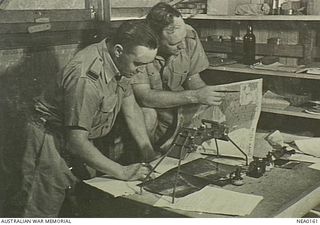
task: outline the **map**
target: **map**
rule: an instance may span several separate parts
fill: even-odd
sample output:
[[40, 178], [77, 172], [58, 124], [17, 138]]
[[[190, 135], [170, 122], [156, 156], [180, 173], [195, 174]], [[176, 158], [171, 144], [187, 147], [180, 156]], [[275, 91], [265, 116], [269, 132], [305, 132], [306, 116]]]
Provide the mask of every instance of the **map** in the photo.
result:
[[[230, 91], [225, 93], [225, 98], [220, 106], [210, 106], [194, 104], [195, 105], [188, 105], [180, 108], [178, 114], [178, 121], [179, 127], [199, 128], [202, 124], [202, 119], [205, 119], [225, 124], [229, 130], [228, 135], [233, 142], [242, 149], [248, 157], [249, 161], [252, 161], [254, 146], [255, 134], [257, 125], [261, 110], [262, 92], [262, 79], [254, 79], [256, 80], [251, 80], [216, 86], [220, 89]], [[217, 143], [220, 155], [227, 156], [245, 158], [245, 157], [232, 142], [217, 139]], [[215, 140], [211, 139], [203, 143], [197, 150], [201, 153], [217, 155], [217, 150]]]

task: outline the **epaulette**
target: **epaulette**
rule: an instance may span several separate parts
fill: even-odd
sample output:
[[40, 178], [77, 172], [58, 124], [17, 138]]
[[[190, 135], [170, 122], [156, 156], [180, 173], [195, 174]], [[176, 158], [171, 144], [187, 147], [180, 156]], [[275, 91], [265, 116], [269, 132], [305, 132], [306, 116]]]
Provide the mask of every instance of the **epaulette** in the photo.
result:
[[95, 81], [99, 79], [102, 69], [102, 67], [103, 63], [101, 58], [97, 57], [98, 58], [95, 58], [91, 65], [88, 69], [87, 73], [86, 74], [89, 78]]
[[189, 38], [196, 39], [197, 35], [196, 31], [191, 27], [187, 27], [186, 39], [187, 38]]

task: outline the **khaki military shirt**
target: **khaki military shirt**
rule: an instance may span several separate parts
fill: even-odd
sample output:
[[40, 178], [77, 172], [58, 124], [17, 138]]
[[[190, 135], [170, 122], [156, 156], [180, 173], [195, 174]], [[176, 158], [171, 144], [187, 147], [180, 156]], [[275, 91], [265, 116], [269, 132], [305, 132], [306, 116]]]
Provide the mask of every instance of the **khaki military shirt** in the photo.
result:
[[185, 44], [186, 48], [181, 50], [177, 56], [172, 56], [166, 61], [160, 56], [156, 56], [155, 60], [151, 63], [146, 66], [146, 73], [141, 73], [136, 75], [133, 79], [132, 84], [149, 84], [152, 89], [160, 90], [164, 90], [179, 91], [184, 90], [183, 84], [194, 75], [208, 68], [209, 63], [201, 43], [195, 30], [191, 26], [187, 25], [187, 34], [185, 40]]
[[83, 128], [89, 132], [89, 138], [91, 139], [103, 136], [109, 133], [115, 121], [117, 115], [121, 107], [122, 99], [132, 94], [130, 80], [124, 77], [119, 80], [120, 74], [117, 68], [113, 62], [106, 46], [106, 39], [99, 43], [93, 44], [78, 52], [59, 75], [53, 88], [47, 90], [44, 95], [36, 99], [35, 109], [43, 115], [47, 121], [63, 126]]

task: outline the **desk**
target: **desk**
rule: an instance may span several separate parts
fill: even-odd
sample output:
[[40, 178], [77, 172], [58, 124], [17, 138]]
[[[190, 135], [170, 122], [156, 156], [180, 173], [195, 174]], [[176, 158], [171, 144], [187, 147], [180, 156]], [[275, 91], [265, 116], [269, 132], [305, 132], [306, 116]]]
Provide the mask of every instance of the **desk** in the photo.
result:
[[[244, 193], [249, 193], [257, 195], [262, 195], [264, 198], [247, 218], [260, 218], [283, 217], [288, 218], [297, 217], [301, 217], [306, 214], [309, 210], [313, 208], [320, 203], [320, 171], [315, 170], [308, 168], [309, 163], [302, 163], [292, 169], [275, 168], [270, 171], [265, 173], [263, 177], [257, 178], [245, 177], [243, 186], [238, 186], [228, 185], [223, 188]], [[157, 201], [158, 196], [144, 191], [142, 195], [136, 194], [123, 197], [114, 198], [108, 194], [88, 185], [83, 185], [82, 190], [82, 195], [84, 198], [84, 204], [83, 209], [85, 217], [153, 217], [157, 218], [172, 217], [199, 217], [216, 218], [229, 217], [224, 215], [197, 213], [177, 210], [158, 208], [151, 206]]]

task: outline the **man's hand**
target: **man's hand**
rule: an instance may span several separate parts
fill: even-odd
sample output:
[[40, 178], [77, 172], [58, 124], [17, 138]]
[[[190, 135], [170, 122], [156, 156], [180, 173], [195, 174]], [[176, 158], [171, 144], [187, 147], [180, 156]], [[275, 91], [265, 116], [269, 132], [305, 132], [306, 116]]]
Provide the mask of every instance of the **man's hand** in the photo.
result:
[[145, 179], [147, 175], [150, 171], [150, 167], [146, 165], [148, 164], [142, 163], [135, 163], [137, 164], [132, 164], [127, 166], [123, 166], [122, 168], [122, 172], [119, 177], [117, 177], [118, 179], [131, 181], [136, 180], [141, 180]]
[[206, 86], [196, 90], [196, 94], [198, 101], [198, 103], [208, 105], [220, 105], [225, 94], [220, 92], [217, 92], [218, 88], [214, 86]]

